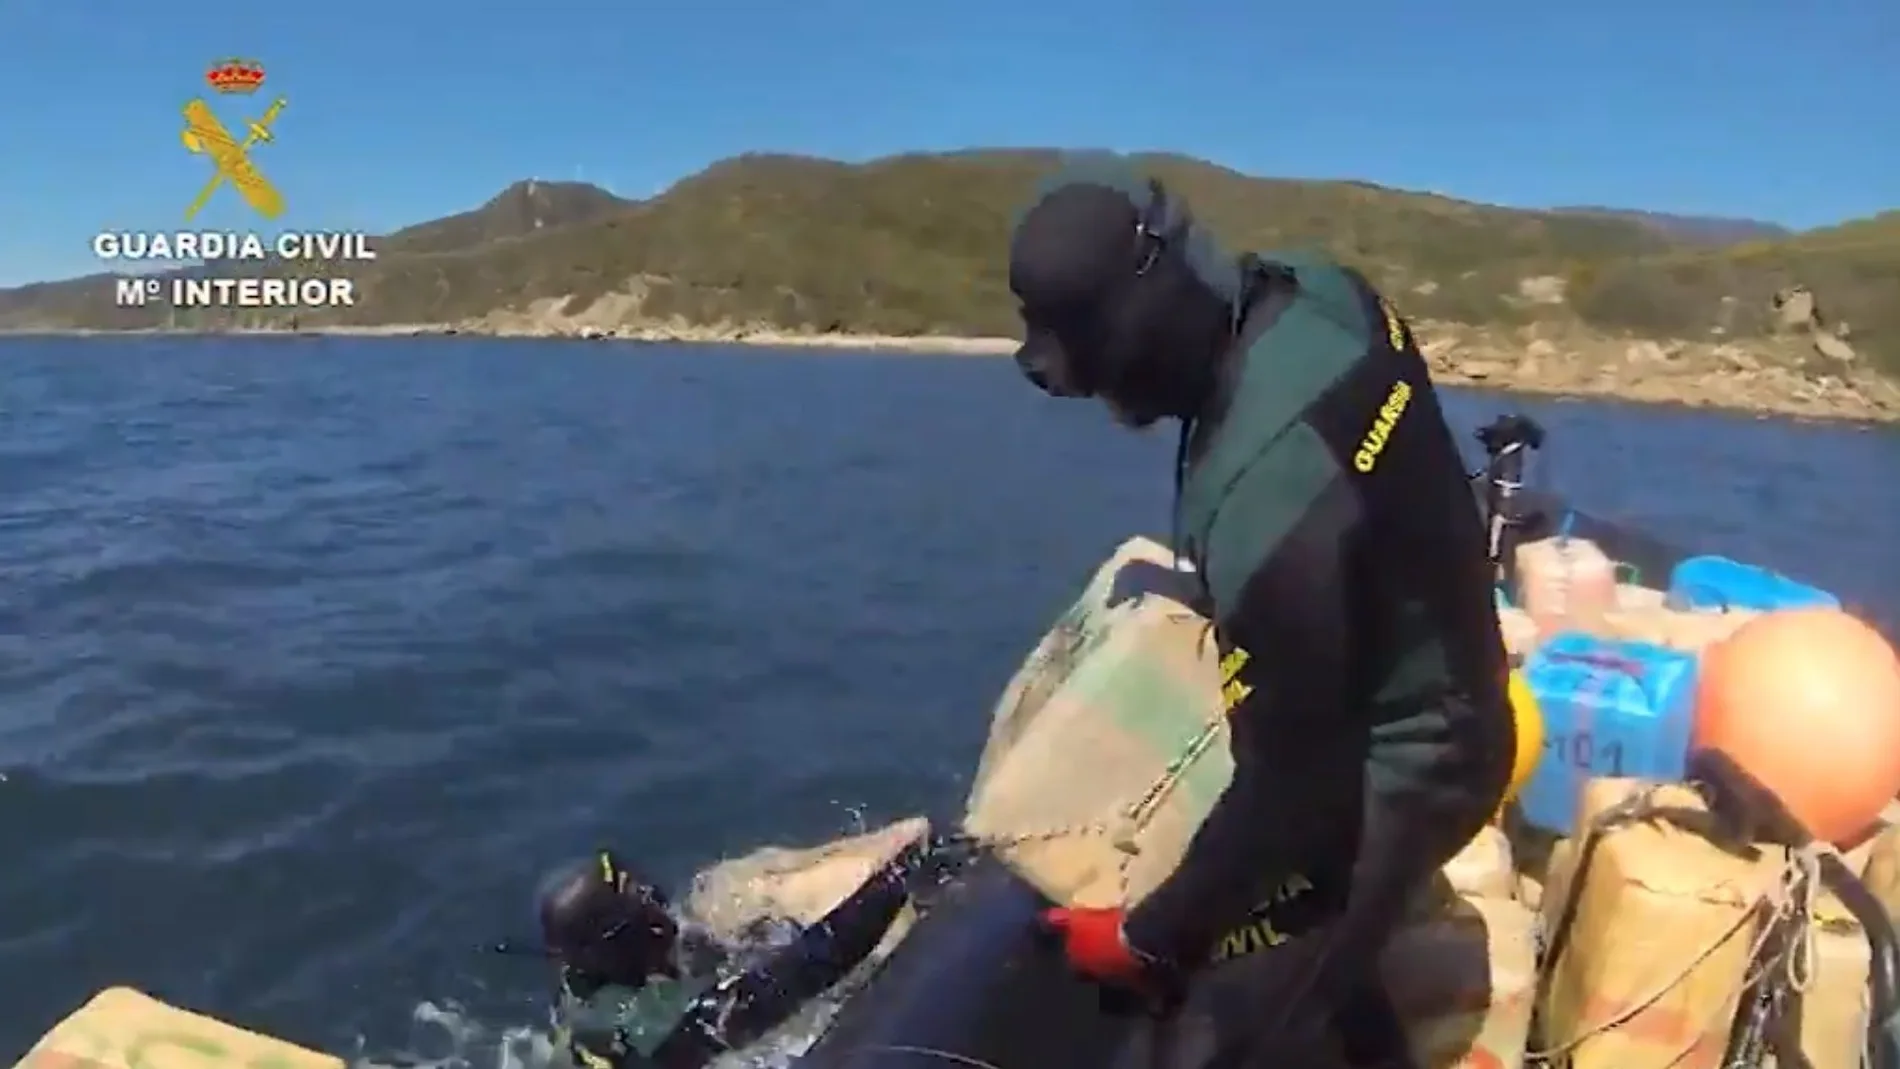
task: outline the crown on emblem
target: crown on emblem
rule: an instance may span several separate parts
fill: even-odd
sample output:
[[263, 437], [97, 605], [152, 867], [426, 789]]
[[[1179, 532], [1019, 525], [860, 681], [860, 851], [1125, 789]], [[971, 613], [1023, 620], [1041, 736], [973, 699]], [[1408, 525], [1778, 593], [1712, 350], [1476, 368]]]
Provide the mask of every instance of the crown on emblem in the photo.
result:
[[215, 91], [222, 94], [248, 94], [256, 92], [265, 79], [265, 71], [261, 63], [253, 60], [232, 58], [221, 60], [213, 64], [206, 73], [206, 80]]

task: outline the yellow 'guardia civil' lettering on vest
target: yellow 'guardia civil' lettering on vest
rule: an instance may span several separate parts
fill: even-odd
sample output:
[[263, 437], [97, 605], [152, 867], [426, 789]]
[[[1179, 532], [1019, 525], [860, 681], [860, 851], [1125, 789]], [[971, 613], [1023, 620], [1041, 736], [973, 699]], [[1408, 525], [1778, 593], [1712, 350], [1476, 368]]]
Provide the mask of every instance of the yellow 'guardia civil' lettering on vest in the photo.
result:
[[1248, 922], [1225, 933], [1218, 940], [1211, 959], [1217, 963], [1283, 945], [1296, 934], [1282, 931], [1271, 914], [1271, 909], [1297, 900], [1314, 891], [1314, 885], [1306, 876], [1297, 874], [1283, 882], [1268, 900], [1260, 904]]
[[1253, 688], [1238, 677], [1242, 669], [1249, 663], [1251, 655], [1246, 649], [1237, 646], [1220, 659], [1221, 706], [1223, 713], [1228, 714], [1251, 694]]
[[1352, 460], [1355, 470], [1363, 474], [1373, 471], [1393, 430], [1405, 412], [1413, 392], [1410, 384], [1402, 381], [1395, 384], [1380, 408], [1372, 424], [1361, 440]]
[[1394, 351], [1404, 351], [1406, 347], [1408, 329], [1403, 318], [1399, 315], [1388, 299], [1381, 297], [1379, 301], [1380, 310], [1383, 317], [1388, 342]]

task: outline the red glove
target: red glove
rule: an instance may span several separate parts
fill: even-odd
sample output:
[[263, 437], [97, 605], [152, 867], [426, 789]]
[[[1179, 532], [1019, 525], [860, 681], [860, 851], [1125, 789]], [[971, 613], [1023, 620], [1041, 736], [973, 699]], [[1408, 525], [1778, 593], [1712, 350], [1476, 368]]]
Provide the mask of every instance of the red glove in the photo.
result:
[[1117, 908], [1078, 908], [1052, 908], [1042, 914], [1041, 921], [1045, 927], [1062, 938], [1065, 952], [1071, 967], [1093, 980], [1128, 987], [1142, 986], [1149, 967], [1149, 961], [1129, 944], [1123, 932], [1124, 910]]

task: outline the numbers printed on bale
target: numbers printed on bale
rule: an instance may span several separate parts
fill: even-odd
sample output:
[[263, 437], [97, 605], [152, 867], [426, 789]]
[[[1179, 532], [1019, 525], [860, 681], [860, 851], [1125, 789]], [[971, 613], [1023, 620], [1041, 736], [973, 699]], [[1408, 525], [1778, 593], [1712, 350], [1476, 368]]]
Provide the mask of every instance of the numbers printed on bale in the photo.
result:
[[1598, 741], [1589, 730], [1550, 734], [1545, 738], [1545, 756], [1562, 767], [1573, 768], [1589, 775], [1619, 777], [1623, 775], [1625, 767], [1623, 745], [1620, 741]]

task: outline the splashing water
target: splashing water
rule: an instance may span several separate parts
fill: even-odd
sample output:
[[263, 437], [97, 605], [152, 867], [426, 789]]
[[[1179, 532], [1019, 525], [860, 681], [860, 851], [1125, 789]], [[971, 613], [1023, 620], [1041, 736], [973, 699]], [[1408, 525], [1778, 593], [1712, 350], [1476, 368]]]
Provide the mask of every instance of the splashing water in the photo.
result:
[[415, 1007], [411, 1015], [413, 1026], [409, 1043], [401, 1049], [372, 1053], [360, 1050], [350, 1061], [352, 1069], [546, 1069], [556, 1063], [549, 1025], [492, 1026], [473, 1017], [458, 1003], [425, 1001]]
[[[350, 1059], [351, 1069], [571, 1069], [570, 1059], [553, 1048], [551, 1025], [494, 1025], [478, 1020], [457, 1003], [424, 1001], [412, 1010], [413, 1031], [409, 1045], [404, 1049], [374, 1053], [360, 1051]], [[792, 1021], [757, 1044], [719, 1059], [708, 1069], [790, 1069], [820, 1035], [842, 1003], [843, 996], [822, 998]]]

